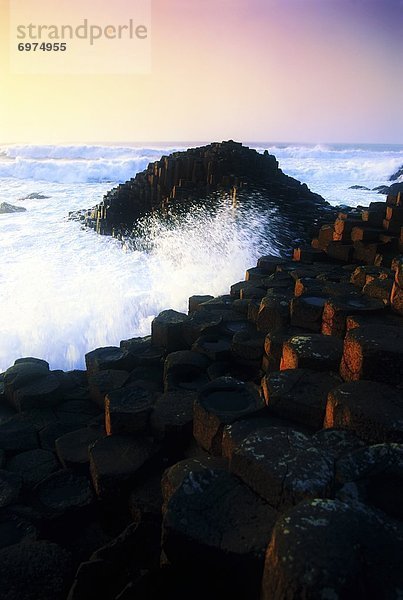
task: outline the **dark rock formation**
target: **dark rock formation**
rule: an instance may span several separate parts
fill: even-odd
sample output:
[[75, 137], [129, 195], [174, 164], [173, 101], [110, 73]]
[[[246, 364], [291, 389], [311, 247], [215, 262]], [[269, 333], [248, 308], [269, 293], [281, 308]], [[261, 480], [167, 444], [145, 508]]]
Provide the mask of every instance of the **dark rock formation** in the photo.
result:
[[401, 177], [403, 177], [403, 166], [402, 166], [394, 173], [390, 176], [389, 181], [395, 182], [393, 181], [395, 181]]
[[153, 322], [151, 336], [124, 340], [119, 346], [97, 349], [86, 355], [86, 372], [52, 372], [47, 362], [32, 358], [19, 359], [0, 378], [0, 595], [7, 600], [109, 600], [177, 598], [203, 599], [276, 600], [373, 598], [387, 600], [403, 596], [403, 400], [402, 396], [403, 252], [401, 195], [387, 197], [387, 201], [372, 203], [365, 211], [340, 211], [334, 220], [323, 224], [311, 246], [297, 247], [290, 258], [264, 256], [223, 297], [192, 296], [187, 314], [164, 310]]
[[261, 190], [266, 201], [270, 200], [282, 206], [289, 204], [296, 210], [304, 211], [309, 207], [312, 211], [317, 206], [325, 207], [327, 203], [318, 195], [311, 192], [306, 185], [284, 174], [279, 168], [276, 158], [266, 152], [261, 154], [239, 143], [228, 141], [174, 153], [150, 164], [146, 170], [138, 174], [132, 179], [108, 192], [101, 203], [92, 209], [75, 213], [70, 213], [70, 217], [81, 221], [101, 234], [116, 235], [122, 232], [130, 232], [136, 220], [147, 214], [182, 207], [189, 207], [194, 203], [204, 202], [216, 192], [221, 190], [232, 194], [234, 199], [242, 196], [242, 192], [256, 188]]
[[49, 196], [44, 195], [40, 193], [32, 193], [22, 198], [19, 199], [21, 200], [25, 200], [36, 199], [40, 200], [49, 198]]
[[56, 544], [45, 541], [34, 542], [28, 543], [22, 543], [4, 548], [0, 551], [0, 579], [2, 583], [2, 597], [6, 600], [64, 600], [67, 591], [66, 587], [71, 576], [72, 561], [68, 552]]
[[384, 185], [374, 188], [373, 191], [376, 191], [381, 194], [396, 194], [399, 192], [403, 192], [403, 183], [401, 182], [396, 182], [389, 186], [384, 186]]
[[26, 208], [13, 205], [10, 204], [3, 201], [0, 205], [0, 214], [8, 214], [22, 212], [26, 212]]

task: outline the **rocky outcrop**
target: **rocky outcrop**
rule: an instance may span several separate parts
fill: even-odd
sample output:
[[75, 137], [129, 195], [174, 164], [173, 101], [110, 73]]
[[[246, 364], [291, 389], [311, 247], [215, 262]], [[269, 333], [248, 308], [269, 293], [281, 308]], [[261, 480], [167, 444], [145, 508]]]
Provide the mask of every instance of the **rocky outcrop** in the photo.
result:
[[390, 176], [389, 181], [395, 182], [396, 181], [400, 178], [403, 178], [403, 166]]
[[13, 205], [10, 204], [3, 201], [0, 205], [0, 214], [8, 214], [22, 212], [26, 212], [26, 208]]
[[98, 348], [86, 355], [86, 372], [51, 372], [45, 360], [21, 358], [0, 377], [0, 530], [2, 598], [64, 599], [69, 588], [68, 600], [123, 600], [131, 598], [238, 598], [242, 600], [299, 600], [303, 598], [374, 598], [386, 600], [403, 596], [403, 523], [403, 409], [402, 338], [403, 312], [402, 209], [400, 196], [389, 196], [386, 202], [372, 203], [365, 211], [340, 212], [334, 222], [324, 223], [310, 246], [300, 246], [288, 257], [263, 256], [224, 297], [192, 296], [188, 314], [168, 310], [155, 317], [150, 337], [124, 340], [119, 347]]
[[381, 194], [386, 194], [395, 195], [400, 192], [403, 192], [403, 182], [396, 182], [389, 186], [384, 186], [384, 185], [374, 188], [373, 191], [376, 191]]
[[328, 204], [318, 195], [311, 192], [306, 185], [286, 175], [279, 169], [277, 159], [266, 151], [262, 154], [233, 141], [228, 141], [174, 153], [150, 164], [146, 170], [138, 174], [132, 179], [108, 192], [101, 203], [92, 209], [70, 214], [70, 218], [78, 219], [85, 225], [94, 229], [100, 234], [117, 235], [123, 232], [130, 232], [135, 221], [146, 214], [170, 209], [191, 207], [193, 203], [205, 202], [209, 198], [214, 202], [213, 194], [220, 190], [228, 192], [239, 199], [246, 190], [257, 189], [262, 191], [264, 201], [273, 201], [285, 210], [289, 203], [291, 210], [304, 212], [310, 209], [314, 212], [315, 207], [324, 207]]
[[24, 200], [37, 199], [39, 200], [51, 198], [48, 196], [44, 195], [40, 193], [34, 193], [36, 192], [32, 193], [31, 193], [24, 197], [20, 198], [20, 200]]

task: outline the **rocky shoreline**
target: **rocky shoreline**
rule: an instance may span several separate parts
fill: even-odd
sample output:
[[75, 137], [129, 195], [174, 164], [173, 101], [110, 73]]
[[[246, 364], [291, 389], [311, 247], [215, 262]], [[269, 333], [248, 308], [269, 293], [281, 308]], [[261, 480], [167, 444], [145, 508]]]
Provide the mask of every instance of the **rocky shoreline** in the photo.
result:
[[403, 397], [403, 260], [403, 202], [399, 193], [360, 211], [340, 212], [334, 222], [322, 223], [310, 245], [294, 249], [290, 257], [263, 256], [246, 273], [245, 280], [232, 285], [227, 296], [191, 296], [188, 315], [168, 310], [153, 319], [151, 337], [123, 340], [118, 348], [100, 348], [86, 355], [86, 371], [50, 371], [47, 362], [34, 358], [19, 359], [0, 378], [0, 573], [2, 598], [6, 600], [120, 600], [170, 597], [179, 598], [300, 599], [401, 598], [403, 593]]

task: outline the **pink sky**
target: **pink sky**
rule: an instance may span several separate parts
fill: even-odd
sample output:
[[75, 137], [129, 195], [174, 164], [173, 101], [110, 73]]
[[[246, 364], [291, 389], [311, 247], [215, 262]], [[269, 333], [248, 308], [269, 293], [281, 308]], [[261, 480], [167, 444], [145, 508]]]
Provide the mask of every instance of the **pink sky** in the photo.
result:
[[[89, 75], [17, 75], [10, 71], [8, 64], [8, 45], [13, 40], [7, 27], [8, 17], [6, 0], [0, 0], [1, 19], [0, 74], [0, 141], [44, 142], [209, 140], [229, 138], [258, 141], [369, 142], [401, 143], [403, 139], [403, 89], [401, 78], [403, 3], [399, 0], [214, 0], [152, 0], [152, 22], [151, 37], [152, 67], [149, 73], [114, 75], [104, 73]], [[135, 3], [127, 1], [127, 17], [132, 16]], [[75, 8], [76, 17], [83, 17], [78, 2]], [[106, 3], [99, 0], [100, 14]]]

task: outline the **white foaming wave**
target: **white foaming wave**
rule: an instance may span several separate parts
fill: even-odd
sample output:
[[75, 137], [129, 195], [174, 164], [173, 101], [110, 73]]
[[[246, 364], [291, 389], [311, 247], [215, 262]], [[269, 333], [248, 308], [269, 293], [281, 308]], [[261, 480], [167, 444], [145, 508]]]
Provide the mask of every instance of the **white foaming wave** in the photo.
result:
[[288, 158], [282, 160], [280, 165], [287, 174], [293, 175], [297, 175], [301, 178], [305, 177], [304, 181], [308, 183], [313, 180], [333, 182], [343, 182], [348, 185], [353, 184], [360, 184], [369, 186], [373, 183], [379, 185], [383, 183], [387, 183], [389, 177], [403, 162], [403, 154], [401, 158], [393, 158], [387, 155], [382, 159], [378, 157], [364, 159], [352, 158], [346, 158], [342, 160], [334, 161], [318, 161], [313, 159], [299, 160]]
[[398, 160], [403, 161], [403, 150], [401, 146], [397, 145], [389, 147], [382, 146], [382, 148], [375, 145], [366, 147], [339, 147], [323, 144], [317, 144], [312, 146], [298, 145], [272, 145], [253, 146], [260, 152], [266, 150], [270, 153], [280, 158], [323, 159], [328, 158], [334, 160], [339, 158], [342, 160], [350, 158], [362, 160], [366, 157], [383, 156], [387, 157], [393, 155]]
[[170, 307], [185, 312], [189, 296], [196, 294], [213, 294], [228, 293], [230, 284], [244, 277], [244, 270], [255, 263], [258, 254], [273, 250], [276, 242], [264, 232], [265, 224], [254, 211], [237, 221], [230, 206], [225, 206], [214, 215], [198, 210], [173, 226], [151, 217], [145, 228], [145, 234], [151, 245], [150, 253], [129, 250], [124, 252], [116, 240], [100, 236], [89, 230], [82, 232], [78, 223], [60, 220], [52, 213], [41, 211], [38, 203], [36, 212], [5, 216], [8, 226], [7, 238], [0, 239], [2, 266], [0, 277], [0, 303], [2, 307], [0, 357], [0, 371], [5, 370], [20, 356], [36, 356], [48, 360], [53, 368], [84, 368], [84, 354], [97, 347], [119, 344], [120, 340], [150, 333], [150, 322], [159, 312]]
[[36, 159], [81, 159], [86, 160], [109, 159], [119, 159], [145, 157], [156, 160], [165, 152], [173, 152], [179, 148], [175, 146], [158, 147], [148, 146], [144, 147], [130, 146], [122, 146], [112, 145], [108, 146], [98, 145], [12, 145], [8, 146], [0, 146], [0, 155], [13, 159], [19, 158]]
[[[377, 191], [371, 191], [379, 186], [390, 185], [389, 177], [399, 168], [403, 165], [403, 146], [375, 146], [356, 148], [346, 147], [323, 147], [319, 146], [311, 147], [267, 147], [268, 151], [273, 153], [277, 156], [280, 168], [287, 174], [307, 184], [312, 191], [318, 193], [333, 205], [346, 204], [351, 206], [366, 205], [373, 201], [378, 201], [382, 198]], [[368, 187], [370, 190], [357, 190], [349, 188], [356, 185]]]
[[18, 158], [12, 161], [0, 161], [0, 178], [15, 178], [23, 180], [32, 180], [45, 182], [64, 183], [118, 182], [123, 182], [135, 176], [135, 174], [145, 169], [150, 161], [149, 157], [142, 157], [114, 160], [59, 160], [53, 159], [39, 160]]
[[317, 144], [313, 146], [295, 145], [269, 145], [254, 146], [258, 152], [262, 152], [266, 150], [271, 154], [278, 156], [300, 157], [301, 156], [322, 156], [332, 151], [330, 147], [323, 144]]
[[0, 146], [0, 178], [11, 178], [59, 183], [123, 182], [135, 176], [136, 173], [145, 169], [149, 163], [159, 159], [165, 154], [168, 154], [179, 148], [169, 147], [136, 147], [114, 146], [56, 146], [15, 145], [11, 146]]

